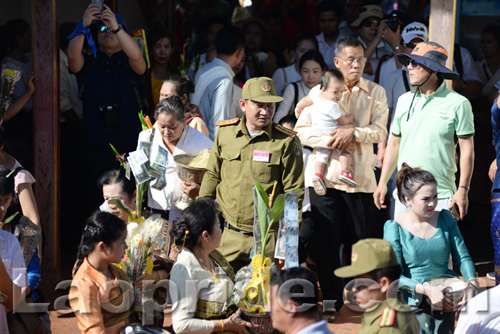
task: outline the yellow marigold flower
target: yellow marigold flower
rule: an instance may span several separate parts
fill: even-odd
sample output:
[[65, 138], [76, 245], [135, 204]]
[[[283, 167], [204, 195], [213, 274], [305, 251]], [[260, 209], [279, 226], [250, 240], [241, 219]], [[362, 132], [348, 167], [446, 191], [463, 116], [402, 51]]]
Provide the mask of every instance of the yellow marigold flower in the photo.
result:
[[264, 307], [260, 305], [257, 305], [252, 307], [247, 311], [250, 313], [262, 314], [266, 313], [265, 309]]
[[253, 270], [260, 269], [262, 266], [262, 255], [260, 254], [256, 254], [252, 259], [252, 267], [255, 269]]
[[253, 299], [257, 297], [258, 293], [258, 287], [256, 283], [252, 281], [248, 283], [245, 290], [245, 297], [249, 299]]
[[252, 267], [256, 270], [266, 271], [270, 271], [271, 266], [272, 262], [270, 258], [268, 257], [267, 257], [263, 259], [261, 254], [258, 254], [254, 256], [252, 260]]
[[260, 283], [261, 283], [262, 288], [264, 291], [264, 292], [268, 291], [270, 283], [271, 277], [270, 271], [266, 273], [262, 273], [261, 275], [262, 279]]

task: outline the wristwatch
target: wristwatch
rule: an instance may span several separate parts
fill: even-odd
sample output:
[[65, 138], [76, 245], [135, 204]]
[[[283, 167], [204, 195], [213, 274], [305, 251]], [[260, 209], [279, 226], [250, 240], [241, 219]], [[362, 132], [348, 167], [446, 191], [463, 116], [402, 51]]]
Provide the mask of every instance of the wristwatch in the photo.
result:
[[120, 24], [118, 24], [118, 28], [114, 30], [112, 30], [113, 35], [114, 34], [117, 34], [121, 29], [122, 31], [123, 26]]

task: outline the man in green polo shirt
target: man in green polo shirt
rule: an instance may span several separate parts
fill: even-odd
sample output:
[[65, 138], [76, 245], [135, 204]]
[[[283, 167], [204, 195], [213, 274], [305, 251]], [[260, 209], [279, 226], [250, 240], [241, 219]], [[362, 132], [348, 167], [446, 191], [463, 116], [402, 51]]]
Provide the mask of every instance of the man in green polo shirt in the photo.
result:
[[[277, 96], [273, 80], [266, 77], [248, 79], [243, 88], [240, 106], [245, 115], [241, 120], [238, 118], [222, 121], [217, 124], [220, 128], [217, 133], [200, 190], [200, 197], [217, 198], [225, 220], [223, 234], [219, 250], [236, 271], [250, 262], [250, 253], [253, 243], [254, 201], [252, 189], [258, 180], [268, 195], [273, 191], [274, 181], [277, 181], [275, 196], [304, 187], [302, 147], [294, 132], [272, 122], [276, 102], [282, 101], [281, 97]], [[266, 256], [273, 258], [277, 226], [272, 228], [266, 251]], [[298, 205], [301, 209], [301, 200]]]
[[[387, 182], [395, 168], [400, 168], [404, 161], [411, 167], [418, 167], [431, 172], [437, 181], [438, 193], [438, 206], [435, 210], [450, 209], [462, 220], [467, 213], [468, 205], [468, 195], [474, 162], [474, 127], [471, 103], [463, 96], [448, 89], [444, 79], [457, 79], [460, 75], [444, 66], [449, 54], [442, 46], [433, 42], [421, 42], [415, 47], [411, 54], [397, 54], [399, 61], [408, 67], [410, 84], [417, 87], [415, 93], [407, 92], [399, 98], [391, 131], [393, 135], [388, 143], [384, 158], [379, 184], [373, 196], [375, 204], [379, 209], [384, 208], [384, 197], [387, 190]], [[455, 175], [457, 168], [455, 159], [456, 145], [456, 137], [460, 148], [460, 176], [458, 190], [455, 184]], [[408, 209], [396, 200], [395, 219]]]
[[390, 243], [384, 239], [362, 239], [352, 246], [351, 265], [339, 268], [334, 271], [335, 275], [342, 278], [354, 277], [354, 279], [346, 285], [347, 299], [344, 305], [359, 311], [363, 311], [362, 324], [359, 334], [412, 334], [419, 333], [420, 326], [414, 313], [409, 306], [397, 298], [397, 283], [402, 271], [394, 251]]

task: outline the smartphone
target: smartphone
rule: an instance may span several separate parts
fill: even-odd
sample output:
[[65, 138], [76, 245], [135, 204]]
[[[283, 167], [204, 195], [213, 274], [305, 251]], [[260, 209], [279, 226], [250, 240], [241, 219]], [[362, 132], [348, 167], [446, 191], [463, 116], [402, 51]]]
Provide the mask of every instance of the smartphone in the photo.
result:
[[458, 206], [456, 203], [450, 210], [450, 212], [456, 221], [460, 221], [461, 219], [460, 220], [460, 215], [459, 211]]
[[96, 4], [98, 5], [101, 12], [102, 12], [103, 8], [103, 0], [92, 0], [92, 4]]

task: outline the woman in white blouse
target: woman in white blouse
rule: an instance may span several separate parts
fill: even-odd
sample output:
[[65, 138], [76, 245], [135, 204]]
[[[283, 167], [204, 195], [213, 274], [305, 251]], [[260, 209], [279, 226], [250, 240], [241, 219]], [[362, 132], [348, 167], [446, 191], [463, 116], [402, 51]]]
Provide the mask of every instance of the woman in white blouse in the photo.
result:
[[170, 235], [177, 247], [183, 248], [172, 269], [169, 284], [169, 289], [173, 304], [172, 323], [175, 333], [196, 333], [229, 332], [248, 333], [246, 327], [253, 328], [258, 327], [241, 319], [241, 309], [232, 314], [231, 310], [223, 312], [224, 304], [230, 299], [233, 289], [234, 271], [222, 254], [215, 249], [219, 247], [222, 235], [215, 202], [211, 199], [203, 198], [195, 201], [186, 209], [182, 213], [180, 217], [174, 220]]
[[182, 191], [192, 198], [197, 198], [200, 186], [193, 182], [189, 182], [181, 181], [177, 174], [177, 165], [174, 160], [174, 156], [180, 154], [186, 154], [197, 155], [202, 149], [211, 149], [213, 142], [200, 132], [185, 124], [185, 117], [183, 101], [179, 96], [172, 95], [162, 100], [158, 103], [155, 112], [155, 116], [156, 122], [154, 128], [143, 131], [139, 134], [138, 143], [146, 141], [152, 142], [151, 150], [155, 150], [157, 144], [168, 151], [168, 165], [166, 169], [166, 187], [161, 190], [149, 187], [148, 192], [148, 200], [147, 205], [153, 212], [162, 214], [163, 219], [172, 220], [180, 215], [180, 210], [175, 207], [175, 203], [180, 196]]
[[320, 82], [323, 71], [327, 69], [327, 66], [322, 55], [319, 51], [311, 50], [303, 54], [299, 62], [299, 69], [301, 80], [297, 82], [290, 83], [286, 87], [283, 94], [283, 100], [280, 104], [274, 116], [274, 122], [278, 123], [282, 118], [288, 115], [294, 115], [295, 104], [304, 97], [308, 95], [311, 88], [319, 84]]

